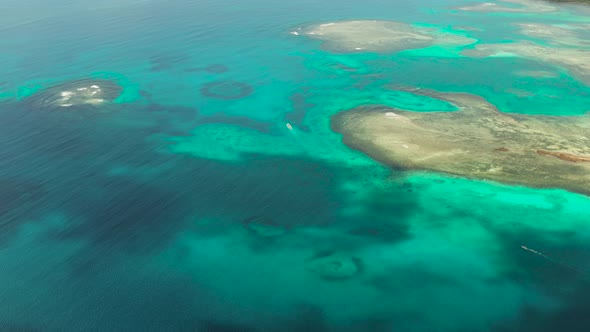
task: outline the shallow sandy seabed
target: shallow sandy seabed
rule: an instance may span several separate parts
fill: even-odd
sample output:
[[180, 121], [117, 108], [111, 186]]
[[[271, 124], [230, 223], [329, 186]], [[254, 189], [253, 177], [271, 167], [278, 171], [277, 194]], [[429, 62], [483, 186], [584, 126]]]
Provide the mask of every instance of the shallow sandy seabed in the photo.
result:
[[344, 53], [353, 52], [397, 52], [405, 50], [425, 48], [434, 45], [466, 45], [476, 42], [476, 40], [459, 34], [445, 33], [428, 28], [416, 27], [406, 23], [380, 20], [351, 20], [320, 24], [316, 24], [299, 28], [291, 33], [295, 35], [302, 35], [324, 41], [323, 47], [331, 51]]
[[580, 4], [590, 4], [590, 0], [549, 0], [547, 1], [561, 3]]
[[[482, 98], [473, 95], [454, 93], [440, 93], [428, 90], [414, 89], [414, 93], [434, 97], [451, 102], [460, 108], [457, 112], [418, 113], [379, 106], [366, 106], [336, 114], [332, 119], [333, 129], [343, 135], [343, 141], [352, 148], [359, 150], [384, 163], [397, 168], [411, 170], [424, 170], [447, 173], [466, 177], [543, 188], [562, 188], [571, 191], [590, 195], [590, 116], [566, 117], [504, 114]], [[402, 87], [398, 89], [412, 90], [413, 88]]]
[[560, 75], [556, 72], [539, 70], [518, 70], [513, 73], [514, 75], [522, 77], [529, 77], [541, 79], [548, 78], [556, 78]]
[[477, 27], [461, 25], [456, 25], [458, 26], [452, 26], [452, 29], [455, 30], [461, 31], [480, 32], [484, 30], [482, 29]]
[[575, 48], [561, 48], [547, 47], [527, 41], [512, 43], [484, 44], [479, 44], [473, 49], [465, 50], [460, 53], [466, 56], [477, 57], [512, 56], [518, 56], [530, 58], [535, 60], [552, 64], [556, 66], [564, 67], [568, 69], [571, 75], [590, 85], [590, 50], [579, 49]]
[[[172, 137], [169, 139], [172, 144], [169, 149], [174, 153], [188, 154], [208, 159], [235, 162], [242, 160], [246, 155], [253, 154], [277, 154], [285, 156], [301, 155], [305, 153], [305, 150], [297, 136], [288, 134], [290, 136], [282, 135], [278, 137], [252, 129], [242, 127], [238, 125], [219, 123], [221, 124], [207, 124], [199, 126], [193, 130], [191, 136], [177, 137]], [[282, 130], [282, 134], [286, 134], [287, 129]]]
[[[507, 5], [503, 5], [493, 2], [487, 2], [479, 3], [471, 5], [463, 6], [457, 9], [467, 11], [490, 12], [500, 12], [523, 13], [535, 13], [550, 12], [557, 11], [557, 7], [548, 4], [541, 1], [527, 0], [503, 0], [499, 2], [507, 3]], [[507, 6], [509, 4], [513, 4], [520, 5], [517, 7]]]

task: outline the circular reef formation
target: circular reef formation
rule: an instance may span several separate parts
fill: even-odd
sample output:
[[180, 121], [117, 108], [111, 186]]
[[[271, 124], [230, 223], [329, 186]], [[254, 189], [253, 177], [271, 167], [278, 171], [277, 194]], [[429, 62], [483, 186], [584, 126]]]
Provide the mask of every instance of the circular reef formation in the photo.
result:
[[234, 81], [220, 81], [216, 82], [213, 82], [206, 84], [202, 87], [200, 91], [203, 96], [210, 98], [220, 99], [227, 100], [234, 100], [244, 98], [252, 94], [254, 90], [253, 87], [245, 83]]
[[331, 280], [339, 280], [351, 278], [360, 272], [359, 260], [356, 258], [338, 254], [331, 254], [333, 255], [324, 256], [316, 258], [308, 262], [307, 269], [319, 275], [322, 279]]
[[113, 102], [121, 93], [123, 89], [120, 85], [112, 81], [104, 79], [82, 79], [62, 83], [37, 92], [25, 100], [28, 104], [35, 109], [52, 111], [57, 110], [70, 110], [82, 108], [95, 108]]
[[206, 72], [215, 74], [224, 73], [230, 70], [229, 69], [227, 66], [220, 64], [213, 64], [204, 68], [204, 69]]

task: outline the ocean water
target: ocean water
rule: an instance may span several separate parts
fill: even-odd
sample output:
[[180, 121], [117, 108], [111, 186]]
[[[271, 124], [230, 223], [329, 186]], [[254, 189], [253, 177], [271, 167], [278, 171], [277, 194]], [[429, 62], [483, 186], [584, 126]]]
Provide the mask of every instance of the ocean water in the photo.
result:
[[[71, 0], [41, 1], [4, 1], [0, 14], [0, 331], [459, 331], [590, 331], [590, 198], [556, 189], [532, 189], [426, 173], [409, 173], [390, 169], [343, 145], [340, 136], [330, 130], [330, 115], [365, 104], [379, 104], [417, 111], [454, 111], [454, 105], [390, 88], [402, 85], [481, 95], [504, 112], [557, 115], [580, 115], [590, 110], [590, 88], [563, 68], [521, 57], [471, 58], [460, 55], [461, 48], [434, 47], [391, 54], [334, 54], [322, 48], [320, 42], [288, 33], [302, 24], [350, 19], [387, 19], [425, 26], [491, 43], [525, 39], [512, 23], [542, 22], [547, 23], [590, 22], [589, 12], [567, 4], [559, 12], [514, 14], [465, 12], [454, 8], [470, 1], [398, 0], [335, 1], [205, 0], [106, 0], [90, 4]], [[123, 93], [107, 111], [70, 112], [43, 110], [32, 100], [52, 85], [85, 78], [110, 79], [123, 86]], [[534, 78], [517, 74], [523, 71], [548, 71], [552, 78]]]

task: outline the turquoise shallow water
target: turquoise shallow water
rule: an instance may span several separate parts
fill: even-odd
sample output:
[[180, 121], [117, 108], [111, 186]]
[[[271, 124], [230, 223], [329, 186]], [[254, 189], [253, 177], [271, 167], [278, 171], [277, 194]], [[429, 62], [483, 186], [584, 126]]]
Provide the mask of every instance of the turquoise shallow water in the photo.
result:
[[[522, 39], [511, 22], [582, 22], [588, 18], [569, 10], [546, 14], [507, 15], [461, 12], [452, 8], [467, 1], [441, 4], [437, 1], [267, 1], [105, 1], [88, 6], [62, 0], [47, 4], [29, 1], [8, 1], [8, 9], [0, 12], [0, 267], [0, 331], [577, 331], [589, 331], [590, 260], [589, 198], [559, 190], [537, 190], [430, 174], [395, 172], [342, 145], [340, 136], [330, 131], [329, 116], [360, 105], [379, 104], [415, 111], [454, 111], [453, 105], [390, 88], [400, 85], [482, 95], [504, 112], [579, 116], [589, 110], [590, 88], [559, 67], [522, 58], [472, 59], [459, 55], [460, 48], [440, 47], [389, 54], [333, 54], [323, 49], [319, 42], [288, 34], [300, 24], [358, 18], [395, 20], [462, 34], [489, 43]], [[108, 112], [50, 112], [37, 109], [31, 99], [53, 84], [88, 77], [113, 79], [125, 90]], [[546, 71], [552, 78], [523, 77], [521, 71]]]

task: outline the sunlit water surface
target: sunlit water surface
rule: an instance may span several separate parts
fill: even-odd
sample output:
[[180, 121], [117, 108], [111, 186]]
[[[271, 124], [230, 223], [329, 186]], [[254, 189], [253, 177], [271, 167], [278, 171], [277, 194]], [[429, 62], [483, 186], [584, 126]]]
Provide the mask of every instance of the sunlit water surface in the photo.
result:
[[[521, 58], [474, 59], [456, 55], [456, 50], [433, 49], [392, 54], [333, 54], [322, 49], [319, 42], [288, 33], [299, 24], [347, 19], [387, 19], [451, 29], [460, 25], [475, 28], [461, 32], [482, 42], [503, 42], [522, 37], [510, 23], [584, 21], [574, 10], [550, 14], [485, 14], [452, 9], [463, 2], [366, 0], [232, 1], [104, 1], [89, 5], [67, 0], [40, 2], [10, 0], [0, 14], [0, 331], [590, 331], [590, 199], [560, 190], [537, 190], [430, 174], [395, 172], [346, 147], [328, 125], [331, 114], [365, 104], [381, 104], [418, 111], [454, 110], [450, 104], [388, 89], [397, 84], [482, 95], [504, 112], [577, 116], [589, 110], [590, 89], [558, 67]], [[56, 84], [89, 77], [114, 80], [125, 89], [115, 106], [104, 112], [43, 111], [30, 102], [35, 93]], [[515, 74], [523, 70], [550, 72], [552, 79], [525, 77]]]

